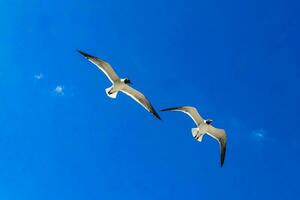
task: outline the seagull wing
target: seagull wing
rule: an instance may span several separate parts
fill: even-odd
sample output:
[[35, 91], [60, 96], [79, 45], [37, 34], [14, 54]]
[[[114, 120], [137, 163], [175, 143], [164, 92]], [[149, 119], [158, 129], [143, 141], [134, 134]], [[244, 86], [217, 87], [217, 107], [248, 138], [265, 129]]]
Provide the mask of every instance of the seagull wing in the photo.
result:
[[78, 52], [88, 59], [91, 62], [97, 66], [107, 77], [112, 83], [117, 80], [120, 78], [118, 76], [110, 65], [110, 64], [98, 58], [88, 54], [82, 51], [78, 50]]
[[210, 125], [209, 125], [207, 129], [207, 134], [209, 135], [218, 141], [220, 145], [220, 150], [221, 158], [220, 162], [222, 167], [225, 159], [226, 149], [226, 143], [227, 139], [226, 134], [224, 129], [219, 129], [214, 127]]
[[156, 117], [161, 120], [161, 118], [160, 117], [151, 104], [144, 95], [140, 92], [129, 86], [125, 84], [125, 85], [121, 91], [126, 94], [132, 98], [141, 105], [148, 111], [150, 112]]
[[198, 112], [196, 108], [188, 106], [184, 106], [182, 107], [175, 107], [163, 109], [160, 111], [179, 111], [183, 112], [191, 117], [198, 127], [204, 120], [203, 119]]

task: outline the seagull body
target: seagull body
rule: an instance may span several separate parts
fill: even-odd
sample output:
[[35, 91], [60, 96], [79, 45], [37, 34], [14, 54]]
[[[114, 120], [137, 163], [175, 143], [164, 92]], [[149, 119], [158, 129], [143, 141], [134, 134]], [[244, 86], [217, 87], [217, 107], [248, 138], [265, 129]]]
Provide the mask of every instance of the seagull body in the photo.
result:
[[216, 128], [211, 125], [213, 120], [209, 119], [205, 120], [201, 117], [196, 108], [188, 106], [184, 106], [182, 107], [176, 107], [163, 109], [160, 111], [178, 111], [183, 112], [191, 117], [197, 126], [196, 128], [192, 128], [192, 134], [193, 136], [197, 141], [201, 142], [204, 135], [207, 134], [218, 141], [220, 145], [220, 152], [221, 156], [220, 160], [221, 166], [223, 166], [225, 158], [226, 148], [226, 139], [227, 141], [225, 130]]
[[78, 52], [88, 59], [91, 62], [97, 66], [107, 77], [110, 81], [111, 81], [112, 85], [111, 87], [105, 89], [107, 95], [111, 98], [116, 98], [119, 91], [123, 92], [124, 93], [132, 98], [142, 106], [149, 112], [159, 119], [161, 119], [160, 117], [151, 104], [144, 95], [140, 92], [129, 86], [128, 84], [131, 84], [131, 81], [127, 78], [119, 78], [119, 77], [114, 70], [110, 65], [110, 64], [98, 58], [88, 54], [82, 51], [78, 50]]

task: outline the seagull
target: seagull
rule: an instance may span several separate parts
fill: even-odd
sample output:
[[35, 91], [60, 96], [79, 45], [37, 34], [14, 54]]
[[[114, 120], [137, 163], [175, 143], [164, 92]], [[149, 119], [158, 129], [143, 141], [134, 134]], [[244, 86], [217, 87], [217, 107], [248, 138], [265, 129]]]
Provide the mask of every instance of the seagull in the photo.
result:
[[181, 107], [175, 107], [163, 109], [160, 111], [178, 111], [183, 112], [191, 117], [197, 126], [197, 128], [192, 128], [192, 134], [195, 139], [200, 142], [201, 142], [204, 135], [207, 134], [218, 141], [220, 145], [220, 151], [221, 157], [220, 159], [221, 167], [223, 166], [225, 157], [226, 149], [226, 134], [224, 129], [220, 129], [216, 128], [211, 125], [213, 121], [211, 119], [207, 119], [205, 120], [201, 117], [196, 108], [189, 106], [183, 106]]
[[127, 78], [121, 78], [121, 80], [109, 63], [106, 62], [94, 56], [88, 54], [80, 50], [77, 51], [81, 54], [91, 62], [97, 66], [107, 77], [113, 85], [105, 90], [107, 95], [111, 98], [116, 98], [119, 91], [120, 91], [131, 97], [133, 99], [146, 109], [147, 111], [151, 113], [157, 118], [160, 120], [162, 119], [160, 117], [151, 104], [143, 94], [137, 90], [129, 86], [128, 84], [132, 84], [132, 82]]

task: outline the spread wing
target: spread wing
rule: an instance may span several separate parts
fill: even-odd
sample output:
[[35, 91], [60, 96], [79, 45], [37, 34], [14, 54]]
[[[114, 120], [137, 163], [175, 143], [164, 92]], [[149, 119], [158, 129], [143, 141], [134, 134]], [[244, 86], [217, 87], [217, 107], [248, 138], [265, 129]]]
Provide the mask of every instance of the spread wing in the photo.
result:
[[160, 117], [151, 104], [147, 99], [142, 93], [127, 85], [125, 85], [121, 91], [126, 94], [132, 98], [141, 105], [148, 111], [150, 112], [156, 117], [161, 120], [161, 118]]
[[179, 111], [183, 112], [191, 117], [198, 127], [201, 123], [203, 123], [204, 120], [203, 119], [198, 112], [196, 108], [188, 106], [184, 106], [180, 107], [175, 107], [163, 109], [160, 111]]
[[78, 50], [78, 52], [88, 59], [91, 62], [97, 66], [107, 77], [112, 83], [117, 80], [120, 78], [118, 76], [110, 65], [110, 64], [98, 58], [88, 54], [82, 51]]
[[209, 125], [207, 130], [207, 134], [209, 135], [218, 141], [220, 145], [220, 153], [221, 158], [220, 163], [221, 161], [221, 166], [223, 166], [225, 158], [226, 150], [226, 143], [227, 139], [226, 134], [224, 129], [219, 129], [214, 127], [210, 125]]

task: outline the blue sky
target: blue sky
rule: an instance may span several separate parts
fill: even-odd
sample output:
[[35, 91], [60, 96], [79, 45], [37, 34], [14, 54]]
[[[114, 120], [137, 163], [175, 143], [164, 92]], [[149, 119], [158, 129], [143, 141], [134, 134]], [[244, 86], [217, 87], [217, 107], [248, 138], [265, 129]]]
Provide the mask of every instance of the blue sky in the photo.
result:
[[[13, 0], [0, 2], [0, 112], [0, 200], [71, 199], [146, 199], [297, 199], [298, 180], [300, 163], [299, 132], [300, 73], [299, 46], [300, 23], [299, 4], [295, 1], [272, 0], [222, 1], [177, 1], [154, 0], [150, 2], [113, 0], [99, 1], [73, 0], [58, 1]], [[127, 96], [120, 94], [115, 101], [107, 97], [104, 90], [111, 84], [99, 70], [77, 53], [77, 48], [106, 60], [112, 64], [121, 77], [130, 77], [136, 88], [143, 92], [157, 109], [181, 105], [194, 105], [204, 117], [212, 118], [216, 127], [225, 128], [228, 136], [228, 147], [224, 168], [219, 167], [219, 146], [213, 139], [206, 136], [201, 144], [192, 139], [191, 130], [195, 125], [189, 118], [179, 113], [161, 113], [162, 121], [157, 120]]]

